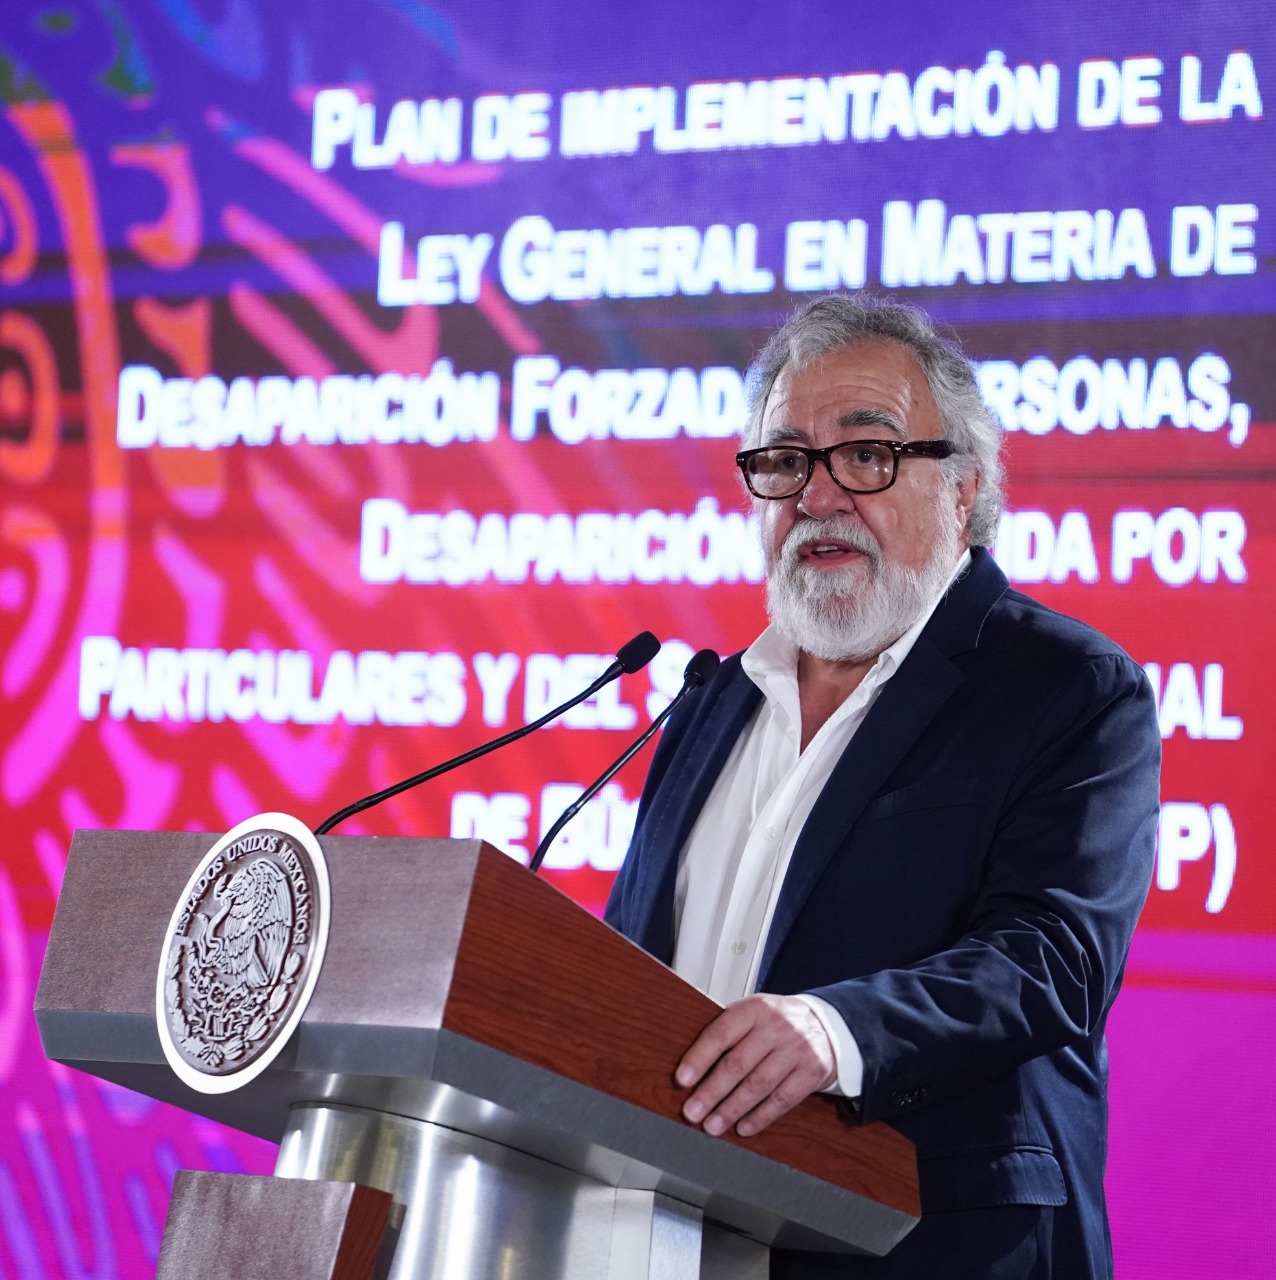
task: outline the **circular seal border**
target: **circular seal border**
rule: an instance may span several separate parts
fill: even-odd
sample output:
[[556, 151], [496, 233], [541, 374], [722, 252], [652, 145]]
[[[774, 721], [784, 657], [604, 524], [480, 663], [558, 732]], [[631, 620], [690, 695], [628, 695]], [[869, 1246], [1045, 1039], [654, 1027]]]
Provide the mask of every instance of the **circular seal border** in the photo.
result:
[[[220, 838], [200, 861], [185, 885], [165, 931], [156, 980], [156, 1021], [161, 1047], [172, 1069], [187, 1086], [204, 1094], [223, 1094], [242, 1088], [266, 1070], [291, 1039], [308, 1006], [325, 957], [331, 916], [330, 882], [325, 858], [314, 833], [293, 816], [276, 812], [266, 812], [244, 820]], [[298, 997], [270, 1045], [260, 1055], [239, 1071], [218, 1075], [202, 1073], [185, 1061], [173, 1041], [165, 1006], [165, 985], [168, 954], [184, 907], [201, 876], [222, 851], [249, 833], [267, 829], [277, 831], [300, 843], [312, 861], [317, 908], [313, 918], [311, 959]]]

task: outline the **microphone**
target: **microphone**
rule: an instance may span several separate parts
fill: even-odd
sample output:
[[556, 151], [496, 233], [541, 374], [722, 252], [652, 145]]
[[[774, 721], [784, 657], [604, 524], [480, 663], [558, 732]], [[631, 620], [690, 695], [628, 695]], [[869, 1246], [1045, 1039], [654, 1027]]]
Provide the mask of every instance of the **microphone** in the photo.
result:
[[594, 781], [561, 815], [539, 844], [529, 864], [529, 869], [533, 874], [537, 873], [552, 843], [562, 829], [647, 742], [676, 708], [690, 693], [712, 679], [720, 664], [719, 656], [713, 650], [703, 649], [695, 654], [685, 667], [683, 685], [677, 694], [652, 723], [599, 778]]
[[359, 800], [334, 813], [315, 829], [316, 836], [326, 834], [347, 818], [372, 807], [387, 799], [516, 741], [545, 725], [588, 698], [623, 674], [633, 674], [646, 666], [659, 650], [662, 645], [650, 631], [644, 631], [622, 646], [608, 668], [583, 691], [533, 722], [480, 746]]

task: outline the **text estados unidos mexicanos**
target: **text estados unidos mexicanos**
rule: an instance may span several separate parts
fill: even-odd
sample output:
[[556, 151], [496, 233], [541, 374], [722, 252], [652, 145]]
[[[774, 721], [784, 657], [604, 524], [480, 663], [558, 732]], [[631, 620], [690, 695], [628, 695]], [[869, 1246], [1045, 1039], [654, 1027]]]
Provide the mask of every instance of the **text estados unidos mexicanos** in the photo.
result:
[[382, 585], [401, 581], [463, 586], [491, 581], [510, 585], [526, 583], [689, 583], [699, 586], [741, 582], [760, 583], [764, 575], [761, 547], [750, 519], [741, 511], [720, 512], [715, 498], [702, 499], [690, 514], [649, 509], [636, 514], [589, 512], [574, 516], [532, 512], [472, 514], [464, 510], [412, 513], [394, 499], [374, 498], [362, 506], [359, 564], [362, 580]]
[[[1156, 277], [1158, 268], [1153, 236], [1141, 208], [952, 212], [942, 200], [926, 199], [915, 204], [903, 200], [887, 201], [881, 213], [879, 282], [888, 287], [1062, 283]], [[518, 217], [502, 236], [496, 265], [503, 290], [515, 302], [572, 301], [772, 292], [776, 273], [759, 262], [760, 232], [754, 223], [715, 224], [703, 229], [688, 225], [560, 229], [540, 214]], [[390, 221], [381, 228], [376, 294], [382, 307], [471, 303], [478, 297], [485, 267], [496, 242], [492, 235], [425, 234], [408, 253], [404, 224]], [[1254, 225], [1260, 214], [1253, 202], [1216, 205], [1182, 205], [1171, 210], [1168, 229], [1156, 242], [1170, 274], [1182, 278], [1252, 274], [1257, 270]], [[799, 293], [867, 283], [871, 228], [863, 218], [791, 221], [784, 230], [782, 250], [784, 287]]]
[[[472, 101], [468, 115], [468, 158], [482, 162], [542, 160], [555, 152], [565, 157], [629, 155], [647, 147], [658, 154], [736, 149], [975, 136], [995, 138], [1011, 132], [1054, 131], [1059, 125], [1062, 75], [1054, 62], [1009, 64], [1003, 52], [993, 51], [976, 67], [929, 66], [913, 76], [899, 70], [752, 80], [700, 81], [684, 87], [646, 84], [565, 92], [557, 103], [549, 93], [485, 94]], [[312, 111], [311, 164], [326, 172], [346, 149], [354, 169], [387, 169], [402, 165], [453, 164], [463, 157], [467, 126], [461, 99], [401, 99], [382, 111], [353, 88], [339, 86], [317, 92]], [[1160, 123], [1164, 61], [1142, 54], [1119, 61], [1089, 57], [1076, 68], [1075, 112], [1081, 128], [1144, 127]], [[1262, 118], [1263, 106], [1251, 54], [1235, 49], [1210, 66], [1191, 53], [1179, 60], [1178, 118], [1193, 123]]]
[[[122, 448], [218, 448], [304, 442], [320, 445], [374, 443], [444, 445], [496, 439], [500, 426], [500, 384], [496, 373], [454, 375], [448, 361], [439, 361], [430, 375], [331, 375], [327, 378], [243, 377], [165, 378], [156, 368], [130, 365], [120, 374], [116, 440]], [[1223, 357], [1207, 351], [1186, 364], [1171, 356], [1124, 359], [1077, 356], [1059, 363], [1041, 355], [1022, 363], [992, 359], [977, 364], [982, 392], [1007, 430], [1043, 436], [1059, 429], [1083, 436], [1097, 429], [1149, 431], [1165, 425], [1212, 434], [1225, 426], [1232, 445], [1244, 442], [1250, 423], [1250, 406], [1230, 399], [1231, 368]], [[519, 357], [513, 364], [509, 418], [509, 437], [523, 443], [546, 429], [562, 444], [575, 445], [587, 440], [650, 440], [730, 437], [745, 420], [744, 381], [739, 371], [727, 366], [693, 369], [564, 369], [554, 356]]]

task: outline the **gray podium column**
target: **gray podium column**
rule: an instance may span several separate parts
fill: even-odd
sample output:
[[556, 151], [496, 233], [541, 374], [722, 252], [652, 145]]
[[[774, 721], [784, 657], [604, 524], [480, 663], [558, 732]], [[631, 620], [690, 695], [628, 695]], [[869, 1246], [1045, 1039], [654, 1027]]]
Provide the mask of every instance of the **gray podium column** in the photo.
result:
[[[399, 1239], [388, 1280], [482, 1280], [496, 1276], [515, 1276], [523, 1280], [698, 1280], [705, 1272], [702, 1262], [703, 1216], [701, 1210], [655, 1191], [619, 1188], [503, 1145], [436, 1124], [358, 1108], [299, 1105], [293, 1109], [274, 1172], [282, 1177], [352, 1181], [392, 1193], [395, 1202], [390, 1227]], [[722, 1247], [715, 1233], [706, 1252], [732, 1264], [729, 1274], [738, 1278], [749, 1257], [764, 1269], [768, 1250], [755, 1242], [723, 1233], [729, 1243]]]

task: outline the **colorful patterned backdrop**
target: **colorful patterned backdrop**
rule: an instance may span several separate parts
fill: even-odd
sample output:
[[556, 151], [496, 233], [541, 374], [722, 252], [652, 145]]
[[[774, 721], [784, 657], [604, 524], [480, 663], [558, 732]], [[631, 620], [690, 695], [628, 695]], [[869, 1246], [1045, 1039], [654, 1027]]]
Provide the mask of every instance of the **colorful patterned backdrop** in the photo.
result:
[[[1272, 108], [1276, 44], [1266, 5], [965, 5], [689, 7], [222, 0], [7, 0], [0, 18], [0, 778], [8, 834], [0, 861], [0, 1278], [150, 1276], [175, 1168], [268, 1171], [270, 1147], [45, 1062], [30, 1011], [71, 832], [85, 828], [224, 830], [257, 810], [284, 809], [313, 824], [346, 802], [521, 723], [582, 685], [630, 635], [649, 626], [667, 642], [656, 663], [537, 738], [346, 823], [347, 833], [484, 835], [523, 860], [559, 812], [665, 702], [694, 648], [739, 649], [761, 628], [760, 557], [731, 466], [746, 363], [765, 336], [802, 297], [838, 285], [886, 288], [957, 326], [1008, 429], [1010, 505], [995, 552], [1016, 585], [1109, 631], [1146, 667], [1160, 698], [1166, 764], [1157, 875], [1112, 1024], [1112, 1205], [1119, 1276], [1134, 1280], [1271, 1274], [1275, 1111], [1267, 1081], [1276, 1041], [1276, 864], [1267, 830], [1274, 734], [1264, 652], [1276, 607]], [[631, 764], [554, 847], [547, 874], [595, 911], [624, 852], [643, 761]]]

